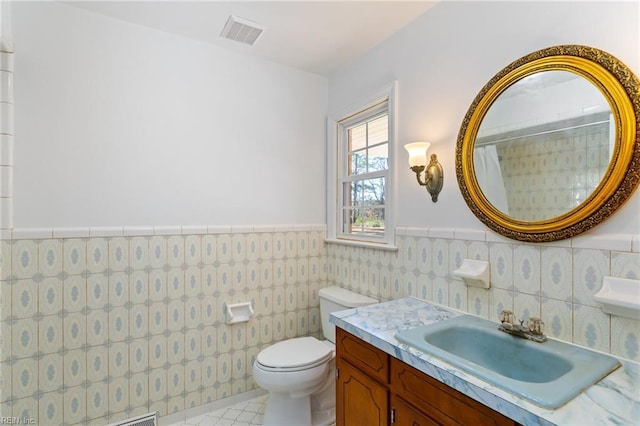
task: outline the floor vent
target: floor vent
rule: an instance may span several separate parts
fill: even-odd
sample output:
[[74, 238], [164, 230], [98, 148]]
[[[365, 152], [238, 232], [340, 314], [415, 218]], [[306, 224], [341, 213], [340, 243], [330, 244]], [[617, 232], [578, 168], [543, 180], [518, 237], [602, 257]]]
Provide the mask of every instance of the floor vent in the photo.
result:
[[228, 19], [224, 28], [221, 34], [222, 37], [250, 45], [254, 44], [265, 29], [265, 28], [255, 23], [248, 20], [231, 15]]
[[157, 416], [156, 412], [155, 412], [125, 420], [107, 425], [110, 426], [158, 426], [157, 420]]

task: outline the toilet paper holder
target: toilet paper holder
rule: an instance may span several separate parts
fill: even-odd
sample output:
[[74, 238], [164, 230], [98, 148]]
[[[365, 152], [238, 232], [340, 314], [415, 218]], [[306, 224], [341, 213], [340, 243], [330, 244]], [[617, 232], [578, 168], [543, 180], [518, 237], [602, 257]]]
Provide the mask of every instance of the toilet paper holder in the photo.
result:
[[225, 304], [225, 314], [226, 324], [233, 324], [243, 322], [247, 322], [254, 315], [254, 310], [251, 302], [241, 302], [243, 303], [229, 304]]

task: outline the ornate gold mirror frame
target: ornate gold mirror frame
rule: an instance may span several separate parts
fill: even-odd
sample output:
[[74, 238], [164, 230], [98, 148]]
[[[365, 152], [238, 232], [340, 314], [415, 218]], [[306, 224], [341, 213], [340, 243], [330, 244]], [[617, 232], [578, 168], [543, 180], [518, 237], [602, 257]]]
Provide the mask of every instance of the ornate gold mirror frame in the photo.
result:
[[[640, 82], [630, 69], [612, 55], [598, 49], [579, 45], [560, 45], [537, 51], [518, 59], [503, 69], [489, 81], [475, 98], [463, 120], [457, 140], [456, 153], [456, 171], [458, 183], [465, 201], [474, 214], [488, 227], [499, 234], [516, 240], [532, 242], [547, 242], [569, 238], [586, 231], [608, 218], [632, 195], [640, 180]], [[476, 178], [473, 158], [475, 141], [481, 124], [485, 115], [498, 96], [514, 83], [526, 77], [539, 72], [557, 70], [573, 72], [588, 80], [600, 90], [609, 103], [615, 126], [615, 142], [608, 168], [596, 189], [579, 205], [562, 215], [539, 221], [525, 221], [512, 218], [495, 208], [483, 194]]]

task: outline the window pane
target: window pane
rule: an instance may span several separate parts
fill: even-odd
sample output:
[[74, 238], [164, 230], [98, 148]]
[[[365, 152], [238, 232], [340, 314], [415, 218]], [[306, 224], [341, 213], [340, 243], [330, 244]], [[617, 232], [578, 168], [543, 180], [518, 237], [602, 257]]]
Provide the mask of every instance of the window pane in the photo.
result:
[[379, 171], [388, 169], [388, 144], [384, 144], [373, 147], [368, 150], [369, 157], [368, 164], [368, 172]]
[[345, 211], [343, 226], [344, 232], [356, 235], [376, 236], [383, 237], [385, 228], [384, 225], [384, 208], [375, 208], [370, 208], [358, 209]]
[[360, 125], [349, 130], [349, 151], [355, 151], [366, 147], [367, 140], [366, 123]]
[[363, 151], [354, 152], [350, 157], [350, 168], [349, 175], [355, 175], [365, 173], [367, 165], [366, 160], [366, 151], [362, 150]]
[[368, 144], [373, 145], [385, 142], [388, 142], [388, 114], [383, 116], [369, 122], [368, 125]]
[[368, 179], [360, 182], [360, 185], [362, 185], [362, 189], [363, 205], [368, 206], [381, 205], [385, 205], [385, 178], [376, 178], [374, 179]]
[[370, 179], [358, 180], [351, 182], [347, 182], [343, 184], [343, 207], [358, 207], [381, 206], [385, 204], [385, 187], [386, 179], [383, 177]]
[[355, 181], [351, 183], [351, 191], [353, 199], [352, 206], [362, 206], [363, 204], [363, 194], [364, 186], [362, 181]]
[[352, 185], [351, 186], [352, 206], [361, 206], [363, 203], [363, 191], [364, 187], [362, 181], [355, 181], [350, 184]]
[[376, 235], [383, 236], [385, 227], [384, 222], [384, 208], [366, 208], [362, 214], [363, 232], [370, 235]]

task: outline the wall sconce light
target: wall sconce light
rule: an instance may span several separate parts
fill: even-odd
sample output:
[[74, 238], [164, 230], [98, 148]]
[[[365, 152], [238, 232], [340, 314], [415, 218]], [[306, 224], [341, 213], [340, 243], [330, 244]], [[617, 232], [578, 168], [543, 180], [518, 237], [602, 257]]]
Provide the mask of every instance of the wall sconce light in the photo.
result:
[[[416, 175], [419, 185], [424, 186], [430, 194], [433, 202], [438, 202], [438, 195], [441, 191], [443, 186], [443, 169], [437, 158], [436, 154], [431, 154], [429, 163], [427, 165], [427, 153], [430, 143], [424, 142], [414, 142], [405, 145], [404, 147], [409, 154], [409, 162], [410, 168]], [[425, 172], [424, 181], [422, 177], [423, 170]]]

